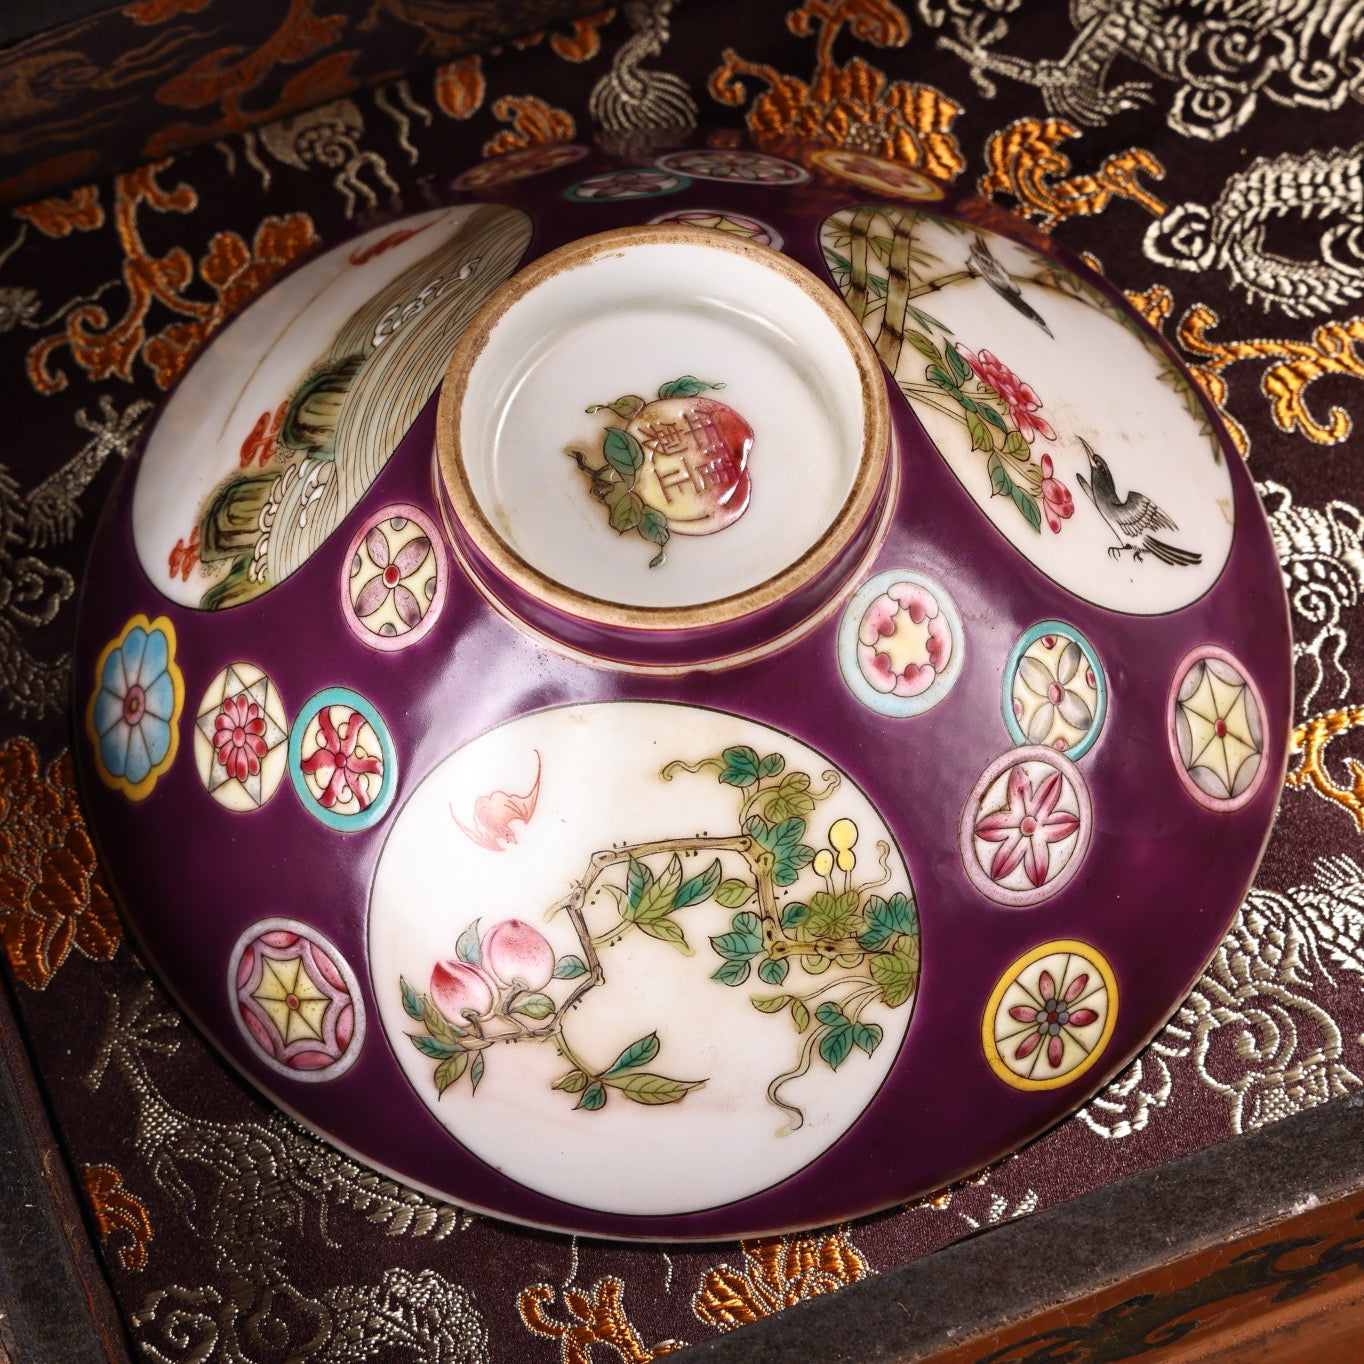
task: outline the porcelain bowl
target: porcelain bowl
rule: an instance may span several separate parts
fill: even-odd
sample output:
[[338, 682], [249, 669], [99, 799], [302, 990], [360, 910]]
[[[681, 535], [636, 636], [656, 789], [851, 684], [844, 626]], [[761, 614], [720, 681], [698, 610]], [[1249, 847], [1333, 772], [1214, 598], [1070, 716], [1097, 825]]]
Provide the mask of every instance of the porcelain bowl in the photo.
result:
[[1251, 480], [1188, 371], [1110, 284], [1019, 220], [903, 166], [851, 151], [711, 145], [640, 155], [558, 144], [479, 163], [444, 187], [445, 198], [330, 245], [274, 283], [208, 344], [161, 409], [110, 498], [86, 579], [76, 655], [77, 766], [106, 867], [145, 956], [223, 1056], [272, 1101], [367, 1164], [445, 1199], [535, 1225], [608, 1237], [707, 1238], [780, 1232], [858, 1215], [932, 1190], [1001, 1156], [1087, 1101], [1139, 1052], [1201, 973], [1250, 884], [1274, 815], [1292, 706], [1288, 614], [1279, 568]]

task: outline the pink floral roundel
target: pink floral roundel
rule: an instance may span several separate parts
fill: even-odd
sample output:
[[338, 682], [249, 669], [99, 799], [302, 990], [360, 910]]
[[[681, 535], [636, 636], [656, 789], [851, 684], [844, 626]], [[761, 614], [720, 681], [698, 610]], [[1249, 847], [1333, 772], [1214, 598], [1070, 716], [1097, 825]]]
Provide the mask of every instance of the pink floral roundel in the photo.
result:
[[386, 723], [371, 702], [348, 688], [332, 687], [315, 694], [300, 710], [289, 735], [288, 766], [297, 796], [309, 813], [332, 829], [347, 832], [368, 828], [383, 818], [395, 795], [398, 761]]
[[288, 723], [278, 689], [259, 667], [241, 660], [220, 671], [204, 694], [196, 716], [193, 739], [197, 769], [205, 788], [221, 806], [239, 812], [252, 812], [266, 803], [277, 791], [286, 768]]
[[590, 176], [568, 187], [564, 192], [564, 197], [572, 202], [614, 201], [656, 197], [680, 191], [691, 183], [690, 176], [651, 167], [602, 171]]
[[234, 948], [229, 969], [229, 988], [239, 1026], [257, 1054], [274, 1070], [299, 1081], [312, 1082], [334, 1079], [352, 1066], [363, 1043], [365, 1019], [357, 977], [333, 945], [309, 927], [290, 919], [274, 918], [258, 921], [242, 934]]
[[984, 895], [1000, 903], [1019, 906], [1033, 905], [1057, 893], [1079, 869], [1090, 841], [1093, 821], [1090, 797], [1084, 780], [1074, 762], [1046, 746], [1026, 746], [1007, 751], [988, 766], [964, 806], [959, 829], [962, 859], [969, 878]]
[[937, 183], [910, 167], [870, 154], [844, 149], [815, 149], [810, 158], [817, 167], [859, 187], [873, 192], [911, 200], [934, 200], [942, 198], [944, 191]]
[[409, 504], [389, 506], [368, 521], [353, 538], [345, 562], [342, 590], [344, 614], [353, 633], [363, 642], [379, 650], [392, 651], [414, 644], [430, 631], [443, 607], [448, 577], [447, 562], [437, 528], [425, 513]]
[[860, 588], [844, 611], [838, 638], [838, 661], [845, 683], [863, 704], [883, 714], [900, 718], [921, 714], [936, 705], [950, 690], [961, 670], [963, 655], [962, 627], [956, 608], [940, 586], [912, 570], [893, 569], [876, 575]]

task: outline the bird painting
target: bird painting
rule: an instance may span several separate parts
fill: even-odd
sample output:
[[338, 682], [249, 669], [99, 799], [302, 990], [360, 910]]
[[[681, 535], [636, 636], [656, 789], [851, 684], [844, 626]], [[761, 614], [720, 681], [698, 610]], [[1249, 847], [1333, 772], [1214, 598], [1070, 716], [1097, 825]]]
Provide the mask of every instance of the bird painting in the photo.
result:
[[1124, 553], [1131, 553], [1134, 562], [1140, 562], [1147, 553], [1167, 564], [1178, 567], [1194, 566], [1202, 561], [1202, 554], [1169, 543], [1156, 537], [1153, 532], [1178, 529], [1177, 524], [1148, 496], [1130, 489], [1125, 497], [1119, 498], [1114, 478], [1105, 459], [1080, 437], [1089, 461], [1090, 480], [1082, 472], [1076, 476], [1080, 486], [1113, 532], [1118, 542], [1108, 547], [1110, 557], [1117, 559]]
[[966, 262], [967, 267], [971, 274], [981, 279], [995, 292], [1023, 316], [1037, 325], [1050, 337], [1054, 335], [1045, 320], [1023, 298], [1021, 289], [998, 261], [981, 235], [976, 234]]

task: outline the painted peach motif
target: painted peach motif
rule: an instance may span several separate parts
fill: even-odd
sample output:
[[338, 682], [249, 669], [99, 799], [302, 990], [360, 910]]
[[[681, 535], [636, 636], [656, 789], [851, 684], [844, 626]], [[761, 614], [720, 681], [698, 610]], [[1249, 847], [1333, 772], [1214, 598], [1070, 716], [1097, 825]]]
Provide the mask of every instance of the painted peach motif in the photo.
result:
[[447, 959], [438, 961], [432, 972], [430, 991], [432, 1000], [446, 1019], [461, 1022], [467, 1010], [480, 1017], [491, 1010], [494, 999], [494, 987], [482, 970], [456, 959]]
[[638, 440], [645, 453], [645, 462], [638, 475], [636, 487], [644, 502], [662, 514], [675, 534], [709, 535], [735, 522], [747, 508], [751, 497], [751, 481], [746, 468], [754, 433], [746, 420], [733, 408], [711, 397], [689, 396], [656, 399], [644, 405], [625, 428]]
[[486, 966], [498, 979], [509, 984], [516, 983], [530, 990], [541, 990], [550, 982], [555, 970], [555, 955], [549, 943], [539, 931], [519, 918], [500, 921], [488, 931], [483, 941], [483, 959]]
[[569, 445], [565, 451], [590, 478], [592, 495], [607, 509], [610, 527], [620, 535], [633, 531], [658, 549], [648, 567], [657, 567], [665, 561], [667, 544], [673, 533], [702, 537], [720, 531], [743, 515], [751, 500], [751, 479], [746, 467], [754, 438], [752, 427], [735, 409], [704, 394], [725, 386], [688, 374], [662, 385], [652, 400], [628, 393], [608, 403], [594, 403], [585, 408], [588, 415], [609, 410], [618, 420], [606, 426], [601, 438], [601, 464], [594, 464], [588, 451]]

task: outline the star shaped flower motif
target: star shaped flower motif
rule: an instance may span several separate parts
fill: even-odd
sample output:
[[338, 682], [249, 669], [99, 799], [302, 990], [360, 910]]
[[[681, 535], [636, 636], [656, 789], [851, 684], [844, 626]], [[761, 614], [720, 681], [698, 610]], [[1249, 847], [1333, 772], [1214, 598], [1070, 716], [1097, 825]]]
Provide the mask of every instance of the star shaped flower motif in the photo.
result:
[[1022, 861], [1027, 878], [1034, 887], [1040, 887], [1049, 879], [1051, 858], [1050, 845], [1071, 837], [1079, 828], [1079, 816], [1069, 811], [1056, 808], [1064, 787], [1061, 772], [1049, 772], [1034, 787], [1023, 765], [1011, 769], [1008, 780], [1008, 804], [981, 819], [975, 825], [975, 837], [999, 844], [989, 868], [990, 878], [1002, 882]]
[[1063, 991], [1057, 984], [1049, 971], [1044, 970], [1039, 975], [1038, 986], [1039, 1002], [1012, 1006], [1008, 1011], [1011, 1020], [1027, 1025], [1028, 1029], [1015, 1047], [1013, 1057], [1020, 1062], [1045, 1042], [1046, 1062], [1054, 1070], [1061, 1066], [1064, 1053], [1063, 1031], [1070, 1027], [1083, 1028], [1096, 1022], [1100, 1015], [1094, 1009], [1077, 1006], [1076, 1001], [1084, 994], [1089, 982], [1089, 973], [1078, 973]]
[[972, 883], [987, 897], [1003, 904], [1029, 905], [1056, 894], [1077, 871], [1085, 858], [1092, 833], [1092, 806], [1085, 780], [1073, 761], [1052, 747], [1033, 745], [1008, 750], [986, 768], [961, 812], [960, 843], [964, 868]]
[[1111, 1038], [1116, 1018], [1117, 988], [1111, 965], [1088, 943], [1062, 938], [1040, 944], [1015, 961], [1001, 977], [987, 1005], [985, 1015], [986, 1059], [1001, 1081], [1022, 1090], [1050, 1089], [1073, 1082], [1102, 1056]]
[[283, 774], [283, 753], [271, 757], [287, 743], [287, 722], [278, 693], [270, 679], [258, 668], [246, 662], [236, 662], [220, 673], [203, 696], [195, 722], [199, 775], [209, 793], [227, 808], [243, 812], [257, 809], [272, 797]]

